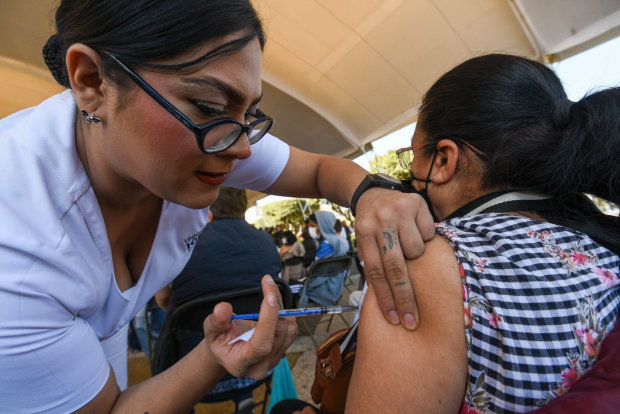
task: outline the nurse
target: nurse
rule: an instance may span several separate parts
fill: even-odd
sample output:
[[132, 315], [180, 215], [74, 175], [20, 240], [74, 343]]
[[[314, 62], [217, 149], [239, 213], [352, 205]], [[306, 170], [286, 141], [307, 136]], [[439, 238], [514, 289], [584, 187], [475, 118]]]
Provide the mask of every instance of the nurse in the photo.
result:
[[[37, 413], [186, 412], [226, 373], [261, 379], [279, 360], [296, 335], [295, 320], [277, 319], [279, 292], [267, 275], [262, 284], [265, 296], [259, 322], [230, 322], [231, 305], [221, 303], [204, 323], [205, 342], [166, 372], [126, 389], [125, 326], [150, 298], [182, 270], [208, 218], [208, 207], [216, 199], [220, 185], [290, 196], [326, 198], [341, 205], [356, 207], [359, 249], [385, 317], [412, 330], [417, 324], [417, 311], [403, 258], [416, 258], [434, 233], [432, 220], [421, 197], [381, 188], [382, 183], [348, 160], [298, 151], [267, 133], [274, 120], [261, 112], [261, 58], [265, 40], [260, 21], [248, 0], [62, 0], [56, 13], [56, 31], [44, 47], [44, 57], [54, 77], [67, 91], [0, 121], [0, 411]], [[229, 345], [230, 340], [256, 326], [252, 340]]]

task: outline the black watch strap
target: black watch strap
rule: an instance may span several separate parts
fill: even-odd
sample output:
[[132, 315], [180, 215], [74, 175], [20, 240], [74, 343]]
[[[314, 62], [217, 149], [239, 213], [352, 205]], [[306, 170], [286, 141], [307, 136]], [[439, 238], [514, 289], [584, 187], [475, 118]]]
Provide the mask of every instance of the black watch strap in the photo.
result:
[[380, 176], [382, 175], [374, 174], [368, 174], [355, 191], [351, 201], [351, 211], [354, 217], [356, 217], [356, 204], [363, 193], [368, 189], [376, 186], [402, 192], [409, 192], [406, 186], [401, 183], [398, 179], [391, 177], [394, 181], [389, 180]]
[[371, 181], [369, 177], [371, 177], [371, 175], [367, 175], [360, 184], [355, 191], [352, 198], [350, 206], [351, 212], [355, 218], [356, 216], [356, 205], [359, 198], [363, 193], [365, 191], [370, 187], [370, 183]]

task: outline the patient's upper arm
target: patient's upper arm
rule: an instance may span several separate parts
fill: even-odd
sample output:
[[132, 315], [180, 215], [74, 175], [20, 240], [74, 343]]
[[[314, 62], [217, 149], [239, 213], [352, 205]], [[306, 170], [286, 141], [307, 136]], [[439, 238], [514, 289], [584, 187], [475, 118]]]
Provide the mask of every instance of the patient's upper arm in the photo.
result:
[[463, 400], [467, 381], [467, 353], [464, 326], [462, 288], [456, 257], [450, 245], [442, 238], [436, 237], [427, 244], [424, 256], [408, 263], [408, 271], [412, 281], [420, 314], [419, 327], [414, 331], [408, 331], [401, 326], [393, 326], [383, 317], [371, 288], [365, 298], [360, 320], [357, 354], [346, 406], [346, 413], [457, 413]]

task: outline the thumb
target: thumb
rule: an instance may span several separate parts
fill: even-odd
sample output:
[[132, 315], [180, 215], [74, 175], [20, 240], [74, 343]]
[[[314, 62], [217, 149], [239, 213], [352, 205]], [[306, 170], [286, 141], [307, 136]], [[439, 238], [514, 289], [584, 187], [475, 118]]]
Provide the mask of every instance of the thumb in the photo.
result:
[[230, 327], [232, 314], [232, 306], [228, 303], [223, 302], [216, 305], [212, 314], [208, 316], [203, 325], [205, 336], [216, 336], [228, 329]]

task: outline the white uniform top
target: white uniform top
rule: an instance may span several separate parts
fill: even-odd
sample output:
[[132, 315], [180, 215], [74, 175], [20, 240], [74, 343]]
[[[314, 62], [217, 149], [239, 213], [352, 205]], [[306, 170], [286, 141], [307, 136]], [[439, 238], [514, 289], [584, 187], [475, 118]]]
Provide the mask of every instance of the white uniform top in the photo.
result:
[[[156, 292], [173, 280], [184, 267], [200, 233], [207, 223], [208, 209], [195, 210], [165, 201], [150, 255], [137, 285], [123, 292], [119, 290], [114, 277], [111, 251], [103, 218], [94, 192], [76, 151], [74, 125], [77, 107], [71, 91], [66, 91], [33, 108], [24, 110], [0, 121], [0, 412], [21, 413], [65, 413], [77, 410], [99, 393], [109, 376], [108, 357], [100, 341], [109, 338], [125, 326]], [[273, 136], [267, 136], [253, 146], [251, 158], [236, 162], [224, 185], [262, 191], [276, 181], [288, 161], [290, 147]]]

